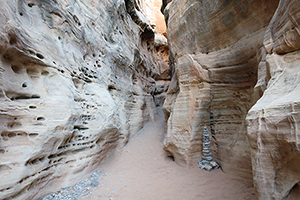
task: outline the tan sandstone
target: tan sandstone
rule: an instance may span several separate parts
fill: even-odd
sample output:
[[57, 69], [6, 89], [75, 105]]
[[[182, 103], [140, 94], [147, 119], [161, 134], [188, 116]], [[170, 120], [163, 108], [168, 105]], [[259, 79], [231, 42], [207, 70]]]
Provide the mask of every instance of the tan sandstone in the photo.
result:
[[166, 27], [165, 20], [163, 15], [160, 11], [160, 9], [162, 5], [162, 1], [160, 0], [140, 0], [141, 7], [145, 14], [145, 15], [149, 22], [151, 26], [155, 29], [155, 33], [165, 35], [166, 37]]
[[0, 189], [0, 199], [39, 199], [47, 193], [55, 190], [64, 185], [75, 182], [91, 172], [101, 161], [108, 157], [113, 149], [123, 146], [128, 140], [129, 134], [134, 134], [143, 127], [144, 122], [155, 120], [156, 112], [153, 95], [156, 89], [154, 77], [159, 75], [159, 68], [155, 61], [154, 44], [154, 32], [145, 16], [132, 0], [120, 1], [107, 0], [103, 1], [83, 0], [74, 1], [2, 0], [0, 10], [0, 110], [0, 170], [1, 174]]
[[263, 51], [259, 71], [260, 75], [255, 90], [263, 95], [251, 109], [247, 117], [248, 125], [248, 134], [251, 147], [253, 174], [253, 178], [257, 194], [259, 199], [288, 199], [295, 200], [300, 198], [300, 173], [299, 169], [300, 163], [300, 142], [299, 138], [300, 108], [300, 83], [299, 79], [300, 63], [300, 2], [295, 0], [281, 0], [265, 34]]
[[247, 137], [245, 118], [253, 103], [253, 88], [256, 82], [257, 66], [259, 62], [257, 52], [262, 47], [265, 31], [277, 6], [277, 1], [270, 0], [262, 2], [258, 0], [250, 1], [237, 0], [233, 1], [182, 1], [174, 0], [166, 6], [164, 13], [167, 17], [168, 35], [171, 56], [174, 61], [175, 70], [164, 107], [164, 111], [167, 118], [167, 131], [164, 143], [165, 150], [173, 156], [178, 163], [191, 164], [201, 159], [202, 137], [203, 129], [206, 124], [212, 137], [212, 151], [214, 159], [221, 165], [223, 171], [234, 173], [246, 178], [251, 182], [252, 176], [250, 149]]
[[225, 1], [174, 1], [164, 1], [162, 8], [167, 19], [169, 46], [170, 44], [170, 63], [173, 74], [164, 108], [167, 127], [164, 145], [165, 150], [179, 163], [189, 164], [201, 159], [201, 135], [205, 124], [210, 127], [213, 157], [220, 164], [223, 171], [233, 173], [245, 178], [251, 182], [253, 173], [253, 180], [258, 199], [300, 199], [300, 176], [299, 172], [300, 160], [299, 132], [300, 110], [299, 82], [300, 16], [300, 2], [296, 0], [266, 1], [255, 0], [251, 1], [233, 0]]

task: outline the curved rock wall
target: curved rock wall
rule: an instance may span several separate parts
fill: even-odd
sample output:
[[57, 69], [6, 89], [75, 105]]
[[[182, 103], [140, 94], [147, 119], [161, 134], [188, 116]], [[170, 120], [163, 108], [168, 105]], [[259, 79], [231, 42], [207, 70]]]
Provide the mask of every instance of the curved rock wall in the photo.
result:
[[299, 170], [300, 162], [300, 142], [299, 138], [300, 134], [300, 83], [299, 79], [300, 67], [300, 2], [295, 0], [281, 0], [277, 9], [270, 23], [265, 35], [263, 52], [259, 70], [259, 79], [255, 89], [259, 93], [263, 93], [263, 95], [251, 109], [247, 117], [248, 125], [248, 134], [251, 147], [253, 174], [255, 186], [259, 199], [300, 199], [300, 174]]
[[153, 96], [155, 89], [155, 81], [152, 77], [157, 76], [159, 71], [154, 59], [154, 33], [143, 14], [135, 8], [133, 1], [111, 0], [102, 1], [84, 0], [71, 1], [59, 0], [48, 1], [38, 0], [2, 0], [0, 11], [0, 111], [0, 170], [1, 174], [0, 189], [0, 198], [27, 199], [39, 199], [47, 193], [76, 180], [88, 173], [104, 159], [110, 155], [111, 150], [126, 143], [130, 134], [136, 133], [146, 121], [153, 120], [156, 114]]
[[215, 159], [222, 167], [223, 171], [236, 173], [251, 180], [251, 168], [250, 151], [245, 120], [246, 115], [253, 104], [253, 88], [256, 83], [257, 66], [259, 62], [259, 57], [257, 53], [262, 46], [266, 29], [277, 7], [277, 1], [270, 0], [262, 2], [258, 0], [250, 1], [243, 1], [239, 0], [231, 1], [220, 0], [216, 1], [183, 1], [173, 0], [164, 10], [168, 23], [168, 37], [171, 55], [175, 65], [175, 71], [164, 107], [165, 114], [167, 118], [167, 131], [164, 143], [165, 150], [174, 156], [176, 162], [191, 164], [201, 159], [201, 139], [204, 126], [207, 125], [212, 136], [212, 152]]
[[300, 42], [300, 2], [296, 0], [264, 1], [255, 0], [249, 1], [244, 0], [186, 1], [164, 1], [163, 7], [167, 22], [171, 66], [174, 66], [173, 75], [164, 107], [166, 117], [167, 131], [164, 143], [164, 149], [179, 163], [191, 164], [201, 159], [201, 138], [204, 126], [209, 125], [212, 138], [212, 152], [215, 159], [221, 166], [223, 171], [234, 173], [251, 181], [253, 171], [253, 179], [257, 194], [259, 199], [300, 199], [300, 176], [299, 172], [300, 158], [299, 128], [300, 114], [299, 78]]
[[141, 0], [141, 7], [145, 14], [147, 19], [148, 19], [151, 26], [155, 29], [155, 33], [166, 35], [166, 26], [164, 16], [160, 11], [160, 9], [162, 5], [162, 1], [160, 0]]

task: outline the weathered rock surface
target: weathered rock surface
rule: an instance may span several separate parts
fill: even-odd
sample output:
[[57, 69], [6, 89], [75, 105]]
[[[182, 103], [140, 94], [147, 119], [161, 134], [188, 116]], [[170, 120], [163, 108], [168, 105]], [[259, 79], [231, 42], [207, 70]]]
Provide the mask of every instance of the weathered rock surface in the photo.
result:
[[264, 47], [261, 52], [262, 58], [258, 72], [260, 75], [255, 89], [257, 94], [264, 92], [263, 95], [251, 109], [247, 117], [248, 125], [248, 134], [251, 147], [253, 173], [255, 186], [259, 199], [300, 199], [300, 173], [299, 169], [300, 163], [300, 128], [300, 82], [299, 78], [300, 68], [300, 2], [295, 0], [281, 0], [278, 7], [266, 32], [264, 43]]
[[150, 25], [154, 28], [156, 33], [166, 35], [166, 26], [164, 16], [160, 11], [160, 9], [162, 5], [162, 0], [140, 0], [141, 7], [145, 15], [148, 20]]
[[0, 189], [0, 199], [38, 199], [47, 193], [77, 180], [83, 175], [90, 173], [96, 165], [109, 155], [111, 150], [126, 143], [130, 134], [136, 133], [146, 121], [153, 120], [156, 114], [155, 105], [153, 97], [155, 90], [155, 81], [153, 77], [159, 74], [158, 66], [154, 61], [154, 32], [142, 12], [137, 9], [133, 1], [112, 0], [100, 1], [85, 0], [71, 1], [56, 0], [52, 1], [32, 0], [19, 1], [15, 0], [2, 0], [0, 11], [0, 92], [0, 125], [0, 170], [1, 174]]
[[176, 162], [189, 164], [201, 159], [201, 131], [206, 124], [210, 126], [210, 133], [213, 139], [211, 148], [213, 157], [221, 166], [223, 171], [232, 172], [248, 179], [252, 179], [251, 171], [253, 171], [253, 179], [257, 194], [259, 199], [300, 199], [300, 176], [299, 172], [300, 158], [299, 124], [300, 118], [299, 74], [300, 58], [300, 2], [296, 0], [264, 1], [221, 0], [217, 1], [165, 1], [162, 8], [167, 19], [170, 54], [170, 63], [174, 73], [169, 87], [168, 94], [164, 107], [166, 117], [167, 131], [164, 143], [164, 149], [174, 157]]
[[170, 78], [169, 55], [169, 49], [167, 40], [166, 35], [166, 26], [163, 14], [161, 13], [159, 8], [161, 7], [162, 3], [160, 0], [138, 0], [134, 2], [136, 7], [137, 12], [141, 12], [145, 13], [146, 18], [149, 22], [150, 25], [153, 29], [155, 34], [154, 39], [154, 51], [156, 55], [155, 57], [155, 61], [157, 65], [157, 72], [154, 77], [158, 84], [156, 85], [154, 95], [155, 102], [156, 106], [162, 106], [166, 97], [166, 94], [171, 77]]
[[168, 90], [171, 78], [171, 73], [169, 63], [169, 48], [166, 37], [163, 35], [159, 34], [155, 34], [154, 46], [155, 48], [156, 56], [156, 60], [158, 67], [158, 73], [154, 78], [156, 81], [156, 86], [154, 96], [156, 106], [162, 106], [164, 102], [167, 95], [167, 90]]
[[213, 139], [211, 148], [214, 159], [219, 163], [225, 172], [233, 172], [252, 180], [251, 169], [250, 151], [245, 120], [246, 115], [253, 104], [253, 88], [256, 83], [257, 66], [259, 62], [259, 57], [257, 53], [262, 46], [266, 29], [277, 7], [278, 1], [242, 1], [238, 0], [232, 1], [173, 1], [166, 6], [164, 12], [168, 18], [168, 36], [170, 48], [170, 53], [175, 64], [175, 71], [164, 107], [164, 111], [167, 118], [167, 132], [163, 148], [173, 156], [177, 162], [190, 164], [201, 159], [201, 146], [202, 130], [206, 124], [209, 128]]

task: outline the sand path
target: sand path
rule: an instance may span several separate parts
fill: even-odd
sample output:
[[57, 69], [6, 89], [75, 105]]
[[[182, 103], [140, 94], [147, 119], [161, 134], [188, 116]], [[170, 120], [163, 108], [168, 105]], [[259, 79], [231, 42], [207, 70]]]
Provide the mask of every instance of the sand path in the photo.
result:
[[94, 191], [87, 196], [81, 197], [79, 199], [102, 199], [125, 200], [241, 200], [255, 200], [254, 189], [244, 184], [237, 180], [233, 176], [223, 173], [220, 169], [209, 172], [204, 171], [198, 168], [196, 162], [193, 166], [187, 167], [183, 167], [176, 164], [172, 159], [167, 157], [162, 147], [163, 134], [164, 134], [163, 114], [161, 108], [158, 108], [159, 116], [155, 122], [147, 123], [142, 130], [132, 137], [127, 145], [121, 151], [114, 154], [112, 159], [100, 166], [98, 173], [105, 173], [105, 178], [100, 181], [98, 186], [94, 188]]

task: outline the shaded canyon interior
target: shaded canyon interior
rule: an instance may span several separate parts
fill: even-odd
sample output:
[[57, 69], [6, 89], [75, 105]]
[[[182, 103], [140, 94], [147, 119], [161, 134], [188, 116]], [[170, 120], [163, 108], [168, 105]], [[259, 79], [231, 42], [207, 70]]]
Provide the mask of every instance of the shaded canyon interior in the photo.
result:
[[[155, 120], [157, 114], [156, 107], [162, 105], [165, 117], [165, 135], [162, 149], [180, 165], [188, 166], [202, 159], [202, 131], [206, 125], [211, 138], [211, 150], [214, 159], [225, 173], [233, 173], [243, 181], [254, 185], [258, 199], [300, 199], [300, 129], [300, 0], [184, 0], [133, 0], [3, 0], [0, 9], [0, 124], [0, 199], [39, 199], [62, 186], [71, 184], [90, 174], [115, 151], [124, 147], [132, 135], [136, 134], [146, 122]], [[159, 10], [164, 14], [164, 20]]]

